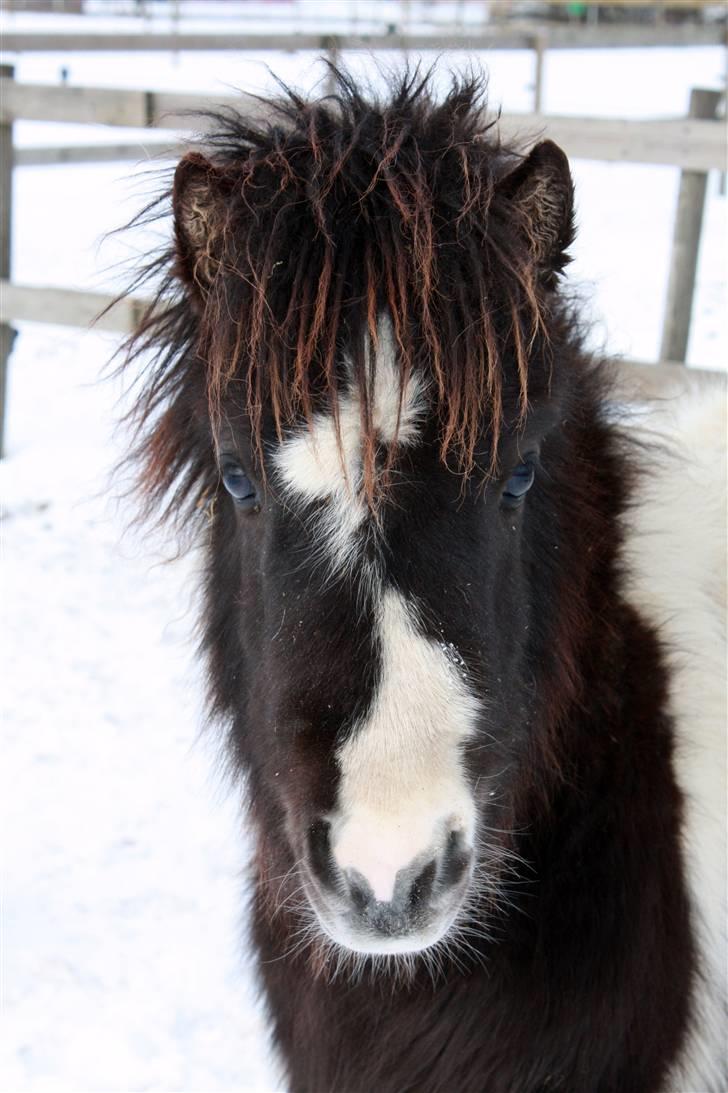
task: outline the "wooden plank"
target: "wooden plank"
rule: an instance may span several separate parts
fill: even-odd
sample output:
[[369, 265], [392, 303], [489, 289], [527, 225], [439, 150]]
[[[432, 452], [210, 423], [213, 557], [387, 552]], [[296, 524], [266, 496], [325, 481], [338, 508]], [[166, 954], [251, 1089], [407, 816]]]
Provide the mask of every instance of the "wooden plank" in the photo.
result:
[[334, 44], [338, 51], [364, 49], [369, 50], [436, 51], [464, 49], [471, 53], [493, 49], [531, 49], [536, 35], [543, 36], [545, 49], [650, 48], [723, 44], [726, 40], [726, 28], [716, 24], [681, 26], [598, 25], [582, 26], [539, 23], [493, 27], [477, 32], [443, 33], [439, 27], [428, 33], [301, 33], [270, 32], [260, 33], [177, 33], [146, 31], [115, 33], [82, 33], [6, 32], [3, 36], [3, 51], [10, 53], [37, 52], [112, 52], [227, 51], [329, 51]]
[[145, 128], [150, 125], [180, 129], [191, 129], [200, 125], [200, 119], [191, 117], [192, 113], [227, 105], [236, 105], [256, 116], [265, 108], [258, 100], [246, 94], [211, 96], [187, 93], [83, 87], [22, 83], [0, 78], [0, 123], [22, 120], [92, 124], [137, 128]]
[[334, 38], [341, 49], [409, 50], [414, 48], [427, 50], [492, 48], [497, 43], [500, 48], [529, 48], [529, 35], [521, 31], [466, 38], [462, 35], [443, 34], [433, 35], [371, 34], [343, 35], [316, 33], [217, 33], [195, 34], [146, 31], [122, 33], [116, 35], [87, 33], [79, 34], [7, 33], [3, 35], [3, 49], [7, 52], [119, 52], [238, 51], [327, 52]]
[[[0, 279], [9, 279], [10, 275], [12, 216], [12, 180], [13, 146], [12, 120], [0, 119]], [[13, 83], [13, 66], [3, 65], [0, 68], [0, 76], [4, 83]]]
[[[13, 186], [13, 141], [12, 122], [0, 123], [0, 279], [9, 280], [11, 275], [12, 230], [13, 224], [12, 208]], [[4, 441], [6, 414], [7, 379], [9, 363], [16, 332], [10, 324], [0, 319], [0, 459], [4, 454]], [[9, 65], [1, 65], [0, 74], [8, 82], [13, 82], [14, 68]]]
[[168, 160], [177, 160], [184, 152], [185, 146], [181, 144], [172, 144], [169, 139], [150, 138], [141, 142], [95, 145], [73, 145], [14, 148], [13, 164], [20, 167], [109, 162], [154, 162]]
[[0, 11], [7, 10], [14, 12], [50, 13], [57, 14], [68, 14], [79, 15], [83, 14], [83, 0], [4, 0], [0, 0]]
[[148, 94], [143, 91], [17, 83], [3, 77], [0, 81], [0, 124], [19, 119], [27, 120], [135, 127], [146, 127], [149, 116]]
[[544, 62], [545, 45], [544, 41], [541, 37], [537, 37], [534, 41], [533, 46], [535, 53], [534, 90], [533, 111], [536, 114], [542, 114], [543, 100]]
[[651, 363], [620, 359], [615, 362], [615, 374], [618, 394], [629, 401], [638, 401], [678, 397], [697, 388], [711, 387], [720, 388], [728, 394], [728, 374], [723, 371], [691, 367], [677, 362], [667, 362]]
[[[696, 171], [724, 168], [726, 148], [725, 128], [722, 122], [691, 119], [631, 120], [534, 114], [503, 114], [499, 125], [505, 137], [529, 142], [546, 134], [564, 147], [573, 158], [670, 165]], [[148, 123], [181, 131], [204, 130], [205, 122], [198, 112], [233, 105], [256, 117], [265, 113], [265, 105], [248, 95], [218, 96], [18, 84], [0, 79], [0, 123], [8, 123], [15, 119], [78, 122], [139, 127]]]
[[200, 115], [201, 111], [212, 111], [231, 106], [239, 110], [252, 119], [262, 119], [271, 112], [265, 103], [251, 95], [242, 92], [233, 96], [209, 96], [178, 92], [154, 92], [149, 94], [148, 108], [150, 125], [171, 129], [189, 131], [203, 131], [208, 123]]
[[[95, 293], [31, 286], [17, 286], [0, 281], [0, 320], [26, 321], [83, 327], [89, 327], [100, 311], [111, 303], [113, 297]], [[635, 361], [619, 360], [614, 362], [618, 396], [628, 401], [642, 401], [657, 398], [674, 398], [696, 387], [707, 386], [719, 386], [728, 392], [728, 376], [723, 372], [689, 367], [673, 362], [656, 364]], [[122, 334], [130, 334], [135, 328], [139, 317], [147, 302], [141, 299], [129, 299], [122, 302], [95, 324], [95, 329]]]
[[[90, 326], [98, 314], [115, 299], [105, 294], [47, 287], [10, 284], [6, 281], [0, 281], [0, 323], [13, 320], [82, 327]], [[728, 387], [728, 377], [725, 372], [690, 367], [674, 362], [649, 363], [620, 359], [614, 361], [619, 393], [627, 398], [649, 398], [678, 394], [692, 386], [704, 384]], [[123, 334], [132, 333], [148, 301], [141, 298], [130, 298], [120, 302], [102, 319], [95, 324], [95, 329]]]
[[686, 169], [703, 171], [724, 166], [726, 155], [726, 130], [722, 122], [685, 119], [664, 119], [632, 120], [545, 115], [502, 114], [499, 127], [506, 138], [516, 139], [528, 136], [531, 140], [547, 136], [562, 146], [570, 157], [581, 159], [679, 166]]
[[143, 300], [129, 298], [120, 302], [107, 314], [95, 322], [101, 311], [113, 303], [114, 297], [106, 294], [53, 287], [13, 284], [1, 279], [0, 284], [0, 323], [12, 320], [55, 324], [64, 326], [87, 327], [93, 324], [96, 330], [129, 333], [135, 328], [138, 318], [146, 304]]
[[[674, 231], [665, 315], [660, 353], [661, 359], [686, 360], [694, 296], [708, 174], [697, 170], [683, 170], [681, 177]], [[697, 118], [715, 118], [722, 95], [719, 91], [693, 88], [690, 98], [690, 115]]]
[[[546, 134], [560, 144], [572, 159], [599, 160], [607, 162], [646, 163], [657, 165], [670, 165], [690, 170], [722, 169], [725, 162], [725, 132], [720, 123], [708, 123], [712, 127], [707, 131], [678, 123], [669, 131], [655, 131], [652, 122], [632, 133], [606, 120], [602, 134], [592, 132], [586, 119], [536, 119], [533, 115], [503, 116], [501, 127], [504, 137], [529, 143]], [[184, 153], [185, 145], [166, 138], [161, 140], [151, 137], [142, 141], [105, 145], [70, 145], [15, 149], [14, 161], [17, 166], [122, 161], [140, 162], [150, 158], [177, 158]], [[629, 126], [642, 123], [628, 122]]]

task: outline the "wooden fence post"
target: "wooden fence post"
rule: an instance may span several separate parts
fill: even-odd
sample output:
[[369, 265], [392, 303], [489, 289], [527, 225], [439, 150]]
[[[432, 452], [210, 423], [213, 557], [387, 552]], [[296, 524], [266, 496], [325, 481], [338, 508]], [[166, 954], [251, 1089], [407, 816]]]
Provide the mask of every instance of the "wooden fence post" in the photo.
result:
[[[340, 58], [340, 53], [338, 39], [336, 35], [325, 36], [322, 46], [326, 53], [327, 59], [331, 65], [338, 66]], [[329, 70], [326, 77], [325, 84], [325, 94], [330, 95], [335, 94], [337, 89], [336, 80], [332, 72]]]
[[534, 79], [534, 104], [533, 109], [535, 114], [541, 114], [543, 106], [543, 84], [544, 52], [546, 47], [546, 43], [543, 34], [537, 34], [534, 39], [535, 62]]
[[[13, 169], [13, 140], [12, 121], [0, 125], [0, 280], [10, 280], [11, 258], [12, 201]], [[8, 363], [16, 333], [13, 327], [3, 322], [0, 326], [0, 459], [4, 454], [4, 441], [6, 410], [7, 378]], [[13, 78], [15, 69], [10, 65], [0, 65], [0, 76]]]
[[[686, 358], [694, 294], [708, 174], [704, 172], [682, 170], [674, 231], [669, 279], [660, 353], [660, 359], [684, 363]], [[689, 117], [710, 120], [715, 118], [721, 95], [718, 91], [703, 89], [692, 89], [690, 97]]]

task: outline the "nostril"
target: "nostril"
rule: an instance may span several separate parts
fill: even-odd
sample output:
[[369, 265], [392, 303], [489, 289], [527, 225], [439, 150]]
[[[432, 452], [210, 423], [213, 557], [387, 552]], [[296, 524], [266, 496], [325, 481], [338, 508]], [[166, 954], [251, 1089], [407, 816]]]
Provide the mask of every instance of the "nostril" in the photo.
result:
[[444, 888], [451, 887], [460, 882], [471, 864], [471, 853], [466, 845], [463, 830], [458, 829], [450, 832], [443, 854], [440, 873], [440, 882]]
[[346, 871], [345, 875], [347, 880], [351, 902], [355, 910], [359, 912], [364, 912], [373, 900], [373, 894], [371, 889], [365, 878], [358, 874], [355, 870], [351, 869]]
[[413, 910], [423, 905], [429, 900], [431, 896], [437, 870], [436, 861], [432, 860], [422, 869], [413, 882], [410, 889], [407, 902], [409, 908]]

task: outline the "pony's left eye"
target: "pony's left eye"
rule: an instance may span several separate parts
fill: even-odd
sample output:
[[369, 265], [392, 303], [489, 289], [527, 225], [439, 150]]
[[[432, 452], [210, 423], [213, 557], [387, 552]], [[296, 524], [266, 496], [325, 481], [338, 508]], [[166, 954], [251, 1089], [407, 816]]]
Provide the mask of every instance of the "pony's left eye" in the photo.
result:
[[535, 476], [534, 465], [530, 462], [521, 462], [513, 471], [504, 488], [502, 497], [505, 503], [511, 507], [522, 502], [534, 482]]
[[240, 465], [233, 463], [226, 463], [222, 468], [222, 478], [224, 486], [235, 502], [238, 507], [245, 511], [250, 511], [258, 505], [258, 496], [254, 486]]

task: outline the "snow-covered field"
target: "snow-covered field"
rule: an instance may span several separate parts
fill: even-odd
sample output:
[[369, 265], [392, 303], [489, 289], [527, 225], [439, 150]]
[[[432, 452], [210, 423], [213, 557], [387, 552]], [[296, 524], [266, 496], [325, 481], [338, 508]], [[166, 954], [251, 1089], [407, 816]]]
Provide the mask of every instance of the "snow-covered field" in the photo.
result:
[[[195, 557], [164, 563], [172, 548], [125, 531], [132, 509], [114, 498], [124, 490], [110, 469], [125, 446], [124, 432], [114, 432], [118, 388], [98, 375], [117, 343], [110, 336], [32, 325], [22, 327], [11, 364], [7, 457], [2, 467], [5, 532], [2, 645], [3, 685], [3, 1027], [0, 1084], [4, 1090], [270, 1091], [277, 1088], [266, 1063], [264, 1028], [243, 936], [246, 839], [236, 794], [218, 777], [215, 738], [201, 734], [201, 684], [194, 653]], [[571, 279], [583, 284], [596, 325], [594, 339], [636, 358], [654, 359], [658, 348], [678, 172], [665, 168], [576, 163], [580, 229]], [[102, 288], [118, 276], [106, 268], [129, 253], [119, 239], [97, 248], [101, 234], [124, 221], [151, 183], [137, 169], [123, 165], [18, 169], [16, 173], [14, 277], [17, 281]], [[544, 106], [551, 111], [644, 116], [684, 112], [690, 86], [719, 86], [725, 59], [720, 49], [549, 54]], [[53, 79], [66, 63], [73, 83], [213, 89], [232, 84], [250, 89], [271, 85], [263, 61], [287, 78], [309, 86], [321, 73], [312, 56], [139, 58], [112, 56], [25, 57], [17, 63], [19, 79]], [[694, 363], [725, 368], [726, 204], [712, 178], [690, 355]], [[529, 108], [532, 59], [525, 53], [501, 53], [482, 58], [490, 67], [492, 97], [509, 109]], [[21, 143], [60, 141], [59, 127], [18, 125]]]

